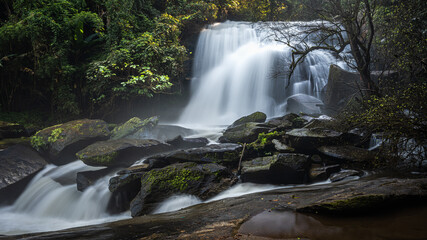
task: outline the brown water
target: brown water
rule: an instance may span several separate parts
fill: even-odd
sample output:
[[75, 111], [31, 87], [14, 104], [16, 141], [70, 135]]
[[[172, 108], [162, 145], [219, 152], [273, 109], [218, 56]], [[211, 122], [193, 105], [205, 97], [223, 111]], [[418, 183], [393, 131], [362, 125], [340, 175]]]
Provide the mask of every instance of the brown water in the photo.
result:
[[373, 216], [359, 217], [348, 217], [318, 216], [296, 213], [289, 211], [284, 212], [266, 211], [255, 216], [241, 226], [238, 233], [273, 238], [277, 238], [281, 239], [286, 238], [301, 238], [315, 240], [319, 239], [336, 240], [385, 240], [399, 240], [408, 239], [427, 240], [427, 206], [422, 207], [399, 210], [391, 213]]

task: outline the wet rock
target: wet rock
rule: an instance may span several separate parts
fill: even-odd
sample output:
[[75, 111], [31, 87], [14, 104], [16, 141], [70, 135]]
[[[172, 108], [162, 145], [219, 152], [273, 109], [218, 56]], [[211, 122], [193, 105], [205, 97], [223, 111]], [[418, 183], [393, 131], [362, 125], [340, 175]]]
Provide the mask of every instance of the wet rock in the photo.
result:
[[364, 168], [365, 167], [371, 166], [376, 157], [375, 153], [368, 150], [352, 146], [344, 145], [346, 146], [323, 146], [318, 148], [318, 151], [327, 156], [334, 159], [338, 162], [345, 162], [353, 164], [353, 166], [356, 166]]
[[206, 138], [184, 138], [181, 136], [179, 136], [173, 139], [174, 140], [167, 141], [167, 143], [176, 148], [180, 149], [184, 149], [193, 148], [202, 147], [206, 146], [209, 142], [210, 141]]
[[75, 154], [88, 145], [94, 142], [107, 139], [110, 132], [109, 132], [107, 123], [101, 120], [81, 119], [49, 127], [39, 131], [35, 135], [31, 137], [31, 145], [41, 153], [48, 158], [48, 160], [57, 165], [62, 165], [70, 162], [76, 159]]
[[307, 121], [302, 118], [298, 115], [294, 113], [289, 113], [291, 114], [285, 114], [287, 115], [281, 117], [270, 119], [266, 124], [273, 127], [273, 131], [282, 131], [297, 128], [301, 128], [305, 125]]
[[258, 136], [259, 133], [263, 133], [267, 132], [272, 129], [268, 126], [268, 125], [260, 123], [248, 122], [250, 123], [246, 123], [238, 125], [234, 127], [227, 128], [222, 137], [218, 138], [221, 143], [249, 143], [254, 141], [257, 140]]
[[108, 204], [108, 208], [111, 213], [117, 213], [122, 212], [128, 210], [130, 206], [130, 202], [134, 199], [140, 190], [141, 186], [141, 178], [145, 172], [149, 171], [148, 164], [141, 164], [143, 165], [133, 166], [117, 173], [119, 175], [112, 177], [109, 181], [109, 189], [112, 195]]
[[144, 139], [118, 139], [116, 140], [100, 141], [88, 146], [76, 154], [77, 158], [81, 160], [86, 164], [92, 166], [129, 166], [143, 157], [165, 151], [171, 150], [171, 146], [168, 144], [160, 142], [156, 140]]
[[304, 94], [297, 94], [290, 96], [287, 100], [287, 112], [297, 113], [316, 114], [320, 114], [321, 112], [320, 107], [323, 106], [323, 102], [315, 97]]
[[307, 182], [307, 175], [310, 164], [309, 155], [285, 153], [266, 157], [257, 158], [250, 161], [246, 161], [242, 162], [241, 179], [244, 182], [279, 184], [302, 183]]
[[0, 152], [0, 189], [17, 182], [28, 176], [32, 175], [36, 173], [44, 167], [47, 163], [44, 158], [43, 158], [34, 150], [31, 147], [23, 145], [15, 145]]
[[100, 179], [117, 170], [113, 168], [106, 168], [104, 169], [103, 169], [91, 171], [77, 172], [76, 178], [77, 188], [78, 191], [83, 191], [90, 186], [91, 186], [95, 183]]
[[260, 112], [256, 112], [246, 116], [242, 117], [234, 122], [233, 123], [230, 127], [230, 128], [246, 123], [253, 122], [260, 123], [264, 123], [267, 117], [265, 113]]
[[186, 163], [177, 163], [161, 169], [154, 169], [144, 174], [141, 180], [141, 189], [137, 196], [131, 203], [130, 209], [133, 217], [148, 213], [155, 209], [156, 204], [169, 197], [175, 194], [189, 194], [194, 195], [202, 199], [206, 199], [228, 188], [232, 183], [232, 174], [228, 171], [226, 167], [214, 163], [206, 164]]
[[306, 152], [315, 152], [317, 148], [323, 145], [332, 145], [340, 143], [342, 133], [331, 130], [318, 128], [311, 129], [303, 128], [298, 129], [294, 129], [286, 133], [286, 137], [289, 145], [299, 151]]
[[361, 176], [361, 173], [359, 171], [353, 170], [341, 170], [340, 172], [332, 174], [332, 176], [330, 178], [331, 182], [334, 182], [341, 181], [347, 178], [352, 177]]
[[124, 138], [130, 138], [141, 139], [145, 138], [145, 132], [155, 127], [158, 123], [158, 118], [159, 117], [155, 116], [142, 120], [137, 117], [133, 117], [123, 124], [119, 126], [115, 127], [111, 133], [111, 135], [110, 139], [114, 140]]
[[215, 144], [209, 145], [204, 147], [173, 151], [173, 152], [166, 154], [162, 154], [159, 156], [154, 156], [153, 158], [161, 159], [161, 161], [157, 161], [149, 164], [170, 164], [178, 162], [186, 162], [209, 163], [216, 163], [228, 165], [237, 165], [238, 161], [239, 161], [242, 148], [241, 144], [226, 143], [221, 144]]
[[26, 129], [22, 126], [16, 123], [12, 123], [1, 121], [0, 122], [0, 139], [7, 138], [12, 138], [29, 137], [29, 135]]
[[274, 144], [274, 148], [279, 152], [285, 153], [286, 152], [293, 152], [296, 150], [283, 143], [279, 140], [277, 139], [273, 139], [272, 142]]
[[341, 170], [341, 166], [339, 165], [331, 165], [325, 166], [317, 165], [313, 165], [310, 170], [310, 178], [312, 182], [320, 181], [324, 181], [328, 179], [331, 174], [338, 172]]

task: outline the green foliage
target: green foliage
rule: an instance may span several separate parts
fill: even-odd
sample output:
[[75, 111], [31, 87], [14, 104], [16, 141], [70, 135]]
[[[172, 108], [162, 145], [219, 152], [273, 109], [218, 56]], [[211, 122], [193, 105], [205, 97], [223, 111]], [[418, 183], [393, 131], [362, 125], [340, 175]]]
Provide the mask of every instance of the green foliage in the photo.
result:
[[32, 147], [37, 150], [39, 151], [46, 148], [47, 144], [44, 140], [43, 137], [37, 135], [37, 132], [35, 135], [30, 138], [30, 142]]
[[283, 135], [283, 132], [273, 131], [274, 132], [264, 133], [260, 133], [258, 136], [257, 140], [249, 144], [247, 148], [252, 149], [256, 151], [268, 151], [273, 150], [267, 146], [272, 144], [271, 140], [279, 138]]
[[60, 134], [64, 131], [63, 130], [62, 128], [57, 128], [53, 130], [52, 131], [49, 137], [48, 136], [48, 141], [49, 143], [53, 143], [60, 139], [61, 139], [64, 137]]

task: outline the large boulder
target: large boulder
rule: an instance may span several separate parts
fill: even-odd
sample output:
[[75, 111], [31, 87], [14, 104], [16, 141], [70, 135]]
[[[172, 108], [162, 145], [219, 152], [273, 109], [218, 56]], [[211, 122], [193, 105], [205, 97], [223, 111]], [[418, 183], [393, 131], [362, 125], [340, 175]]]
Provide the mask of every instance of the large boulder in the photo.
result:
[[325, 109], [327, 112], [334, 113], [339, 110], [347, 104], [350, 99], [361, 94], [359, 92], [358, 82], [360, 85], [360, 75], [355, 72], [350, 72], [343, 69], [336, 65], [331, 65], [329, 71], [328, 82], [325, 88], [326, 89], [323, 101], [325, 105]]
[[340, 143], [342, 133], [327, 129], [317, 128], [312, 129], [304, 128], [294, 129], [286, 133], [286, 138], [290, 147], [294, 148], [299, 151], [304, 152], [315, 152], [317, 147], [324, 145], [332, 145]]
[[174, 151], [170, 153], [164, 154], [157, 156], [151, 157], [157, 161], [152, 161], [152, 159], [149, 159], [150, 164], [154, 169], [154, 164], [160, 165], [161, 167], [167, 165], [174, 163], [181, 162], [211, 163], [216, 163], [228, 165], [237, 165], [241, 154], [242, 148], [241, 144], [225, 143], [221, 144], [214, 144], [203, 147], [180, 150]]
[[26, 129], [22, 126], [16, 123], [12, 123], [1, 121], [0, 122], [0, 139], [7, 138], [13, 138], [28, 137], [29, 135]]
[[206, 199], [215, 195], [231, 186], [233, 182], [233, 174], [225, 167], [214, 163], [202, 164], [188, 163], [177, 163], [161, 169], [154, 169], [144, 174], [141, 180], [141, 190], [131, 203], [130, 210], [133, 217], [148, 213], [155, 209], [158, 203], [175, 194], [189, 194], [194, 195], [202, 199]]
[[240, 118], [234, 122], [233, 123], [230, 127], [234, 127], [242, 124], [251, 122], [264, 123], [267, 117], [265, 113], [259, 112], [255, 112], [247, 116], [245, 116]]
[[310, 160], [308, 155], [288, 153], [282, 153], [284, 154], [273, 155], [273, 156], [257, 158], [250, 161], [246, 161], [242, 162], [241, 179], [244, 182], [279, 184], [303, 183], [308, 181], [308, 172], [310, 165]]
[[309, 95], [303, 94], [297, 94], [290, 96], [287, 100], [287, 112], [298, 113], [303, 112], [301, 113], [312, 114], [319, 114], [322, 112], [321, 111], [320, 107], [323, 106], [323, 102], [317, 98], [314, 97]]
[[281, 117], [274, 118], [269, 120], [266, 124], [274, 128], [273, 129], [273, 130], [280, 131], [288, 130], [296, 128], [301, 128], [305, 125], [307, 121], [298, 115], [294, 113], [290, 113], [285, 115]]
[[13, 200], [14, 197], [17, 197], [20, 192], [26, 186], [14, 186], [19, 182], [23, 181], [26, 179], [30, 180], [34, 175], [44, 167], [48, 163], [35, 150], [28, 146], [19, 144], [8, 148], [0, 152], [0, 202], [7, 200]]
[[347, 163], [351, 166], [364, 168], [369, 167], [373, 165], [376, 159], [376, 153], [365, 149], [347, 145], [342, 146], [323, 146], [318, 148], [318, 151], [327, 156], [333, 159], [338, 162]]
[[88, 146], [76, 154], [77, 158], [81, 160], [86, 164], [92, 166], [129, 166], [143, 157], [165, 151], [171, 150], [170, 145], [156, 140], [146, 139], [117, 139], [115, 140], [100, 141]]
[[31, 145], [41, 153], [48, 158], [50, 162], [58, 165], [62, 165], [70, 162], [76, 159], [75, 154], [88, 145], [94, 142], [107, 139], [109, 134], [108, 126], [106, 122], [102, 120], [81, 119], [49, 127], [39, 131], [35, 135], [31, 137]]
[[141, 139], [145, 138], [146, 132], [155, 127], [158, 123], [158, 118], [159, 117], [155, 116], [142, 120], [137, 117], [133, 117], [123, 124], [116, 127], [112, 130], [110, 139], [115, 140], [115, 139], [128, 138], [134, 138]]
[[225, 132], [222, 134], [224, 135], [219, 138], [220, 143], [249, 143], [254, 141], [258, 139], [258, 134], [261, 133], [267, 132], [272, 129], [271, 128], [271, 127], [265, 124], [261, 123], [250, 122], [227, 128]]

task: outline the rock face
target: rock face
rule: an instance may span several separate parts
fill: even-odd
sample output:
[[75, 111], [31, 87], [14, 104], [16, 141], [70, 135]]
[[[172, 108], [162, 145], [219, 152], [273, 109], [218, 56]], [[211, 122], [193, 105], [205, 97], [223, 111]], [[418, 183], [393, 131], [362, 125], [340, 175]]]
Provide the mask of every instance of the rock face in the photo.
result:
[[27, 130], [22, 126], [18, 124], [0, 121], [0, 139], [7, 138], [12, 138], [27, 137], [29, 136]]
[[255, 141], [258, 137], [259, 132], [260, 133], [267, 132], [271, 129], [268, 125], [261, 123], [250, 122], [227, 128], [222, 137], [218, 140], [222, 143], [247, 143]]
[[254, 160], [242, 162], [241, 176], [241, 180], [245, 182], [264, 183], [279, 184], [302, 183], [307, 182], [308, 169], [310, 165], [309, 155], [285, 153], [267, 157], [255, 158]]
[[[228, 165], [237, 165], [239, 160], [242, 149], [242, 147], [240, 144], [226, 143], [221, 144], [217, 144], [209, 145], [204, 147], [181, 150], [174, 151], [168, 154], [164, 154], [157, 156], [152, 157], [162, 161], [161, 165], [167, 165], [178, 162], [186, 162], [209, 163], [216, 163]], [[152, 164], [159, 164], [157, 160], [156, 162]]]
[[346, 71], [336, 65], [331, 65], [329, 71], [328, 82], [326, 86], [326, 90], [325, 95], [323, 100], [325, 104], [325, 109], [329, 112], [333, 113], [345, 106], [348, 101], [353, 97], [359, 95], [359, 89], [356, 84], [360, 82], [360, 76], [358, 73], [354, 73]]
[[88, 146], [76, 154], [77, 158], [81, 160], [86, 164], [92, 166], [129, 166], [143, 157], [165, 151], [171, 150], [170, 145], [155, 140], [145, 139], [118, 139], [116, 140], [100, 141]]
[[0, 152], [0, 189], [5, 187], [18, 181], [37, 172], [43, 168], [47, 163], [39, 154], [30, 147], [23, 145], [15, 145]]
[[358, 171], [354, 170], [341, 170], [340, 172], [332, 174], [330, 178], [331, 182], [334, 182], [341, 181], [347, 178], [351, 177], [355, 177], [363, 175]]
[[137, 117], [132, 118], [123, 124], [114, 128], [111, 134], [111, 135], [110, 139], [114, 140], [124, 138], [130, 138], [143, 139], [146, 131], [147, 131], [155, 127], [158, 123], [158, 118], [159, 117], [155, 116], [142, 120]]
[[267, 117], [265, 113], [260, 112], [256, 112], [246, 116], [242, 117], [234, 122], [230, 127], [234, 127], [238, 125], [244, 124], [245, 123], [254, 122], [261, 123], [265, 122], [265, 121]]
[[300, 151], [305, 152], [311, 152], [316, 151], [316, 148], [326, 144], [331, 145], [337, 144], [340, 142], [342, 133], [326, 129], [314, 128], [316, 129], [299, 128], [301, 129], [294, 129], [286, 133], [286, 136], [288, 141], [288, 145]]
[[189, 194], [197, 196], [202, 199], [206, 199], [228, 188], [231, 184], [232, 174], [224, 167], [214, 163], [197, 165], [196, 163], [177, 163], [161, 169], [154, 169], [144, 174], [141, 180], [141, 189], [135, 199], [131, 202], [130, 209], [133, 217], [151, 212], [155, 207], [156, 203], [158, 203], [174, 194]]
[[41, 153], [47, 157], [52, 163], [62, 165], [70, 162], [76, 159], [75, 153], [92, 143], [100, 140], [104, 140], [108, 138], [109, 132], [107, 123], [101, 120], [81, 119], [83, 120], [77, 120], [49, 127], [39, 131], [35, 135], [31, 137], [31, 145]]
[[287, 112], [298, 113], [302, 112], [308, 114], [320, 114], [321, 112], [320, 108], [323, 104], [323, 102], [315, 97], [304, 94], [297, 94], [290, 96], [287, 100]]
[[310, 170], [310, 180], [313, 182], [320, 181], [324, 181], [328, 179], [330, 175], [338, 172], [341, 170], [341, 166], [339, 165], [330, 165], [326, 166], [312, 165], [311, 169]]

